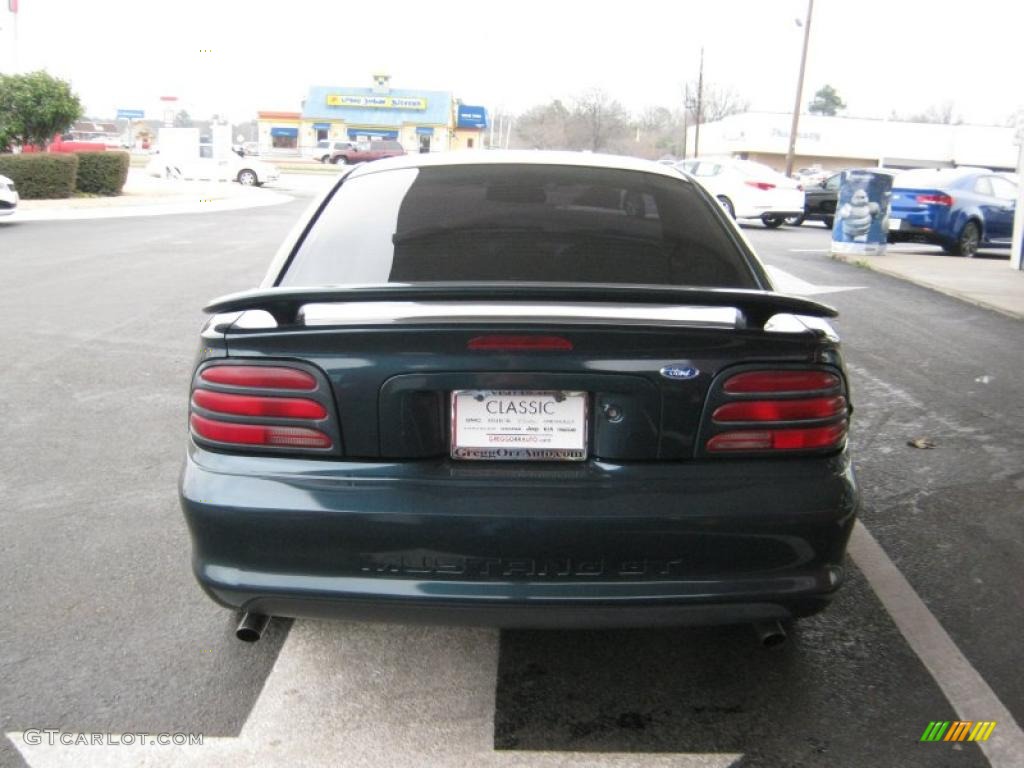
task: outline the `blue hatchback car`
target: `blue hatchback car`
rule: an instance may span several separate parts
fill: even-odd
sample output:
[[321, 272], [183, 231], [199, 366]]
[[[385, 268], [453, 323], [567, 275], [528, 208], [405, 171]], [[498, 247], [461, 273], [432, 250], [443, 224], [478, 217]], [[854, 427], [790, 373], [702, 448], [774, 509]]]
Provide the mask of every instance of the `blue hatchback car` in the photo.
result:
[[970, 257], [981, 247], [1010, 247], [1018, 186], [1007, 176], [976, 168], [922, 169], [904, 172], [894, 179], [891, 202], [888, 242], [924, 242], [941, 246], [947, 253]]

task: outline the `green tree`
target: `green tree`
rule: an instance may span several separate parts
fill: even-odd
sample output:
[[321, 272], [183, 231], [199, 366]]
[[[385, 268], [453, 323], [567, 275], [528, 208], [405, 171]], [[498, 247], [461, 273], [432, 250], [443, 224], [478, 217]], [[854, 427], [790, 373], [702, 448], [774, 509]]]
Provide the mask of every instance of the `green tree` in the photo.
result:
[[13, 145], [47, 145], [55, 134], [65, 133], [83, 113], [83, 107], [77, 95], [73, 93], [69, 84], [41, 70], [24, 74], [0, 75], [0, 149]]
[[843, 102], [838, 93], [831, 85], [826, 84], [815, 93], [813, 98], [808, 105], [808, 112], [815, 114], [819, 114], [827, 116], [835, 116], [838, 111], [846, 108], [846, 104]]
[[193, 127], [193, 121], [187, 110], [180, 110], [174, 117], [174, 127]]

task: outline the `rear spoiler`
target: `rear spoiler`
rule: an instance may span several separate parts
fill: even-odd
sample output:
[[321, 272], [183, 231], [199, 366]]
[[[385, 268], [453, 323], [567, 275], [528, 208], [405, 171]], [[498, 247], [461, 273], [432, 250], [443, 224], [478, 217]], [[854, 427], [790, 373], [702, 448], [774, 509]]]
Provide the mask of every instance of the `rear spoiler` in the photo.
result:
[[709, 307], [733, 307], [742, 313], [746, 327], [762, 329], [771, 317], [778, 314], [790, 314], [824, 318], [834, 318], [839, 314], [835, 308], [801, 297], [761, 290], [671, 287], [646, 285], [537, 283], [428, 283], [312, 288], [274, 288], [250, 290], [217, 298], [204, 307], [206, 313], [224, 313], [248, 310], [262, 310], [271, 314], [280, 326], [296, 325], [300, 308], [306, 304], [411, 301], [536, 301], [602, 303], [633, 303]]

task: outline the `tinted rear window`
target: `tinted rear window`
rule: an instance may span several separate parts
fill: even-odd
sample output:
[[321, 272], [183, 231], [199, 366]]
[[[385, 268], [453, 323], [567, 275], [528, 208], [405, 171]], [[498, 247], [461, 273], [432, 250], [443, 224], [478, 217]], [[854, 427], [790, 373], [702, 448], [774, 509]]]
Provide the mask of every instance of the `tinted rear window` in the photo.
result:
[[288, 286], [444, 281], [497, 281], [646, 284], [748, 288], [758, 287], [746, 259], [708, 203], [690, 183], [653, 173], [568, 166], [494, 164], [397, 169], [359, 175], [343, 182], [312, 227], [279, 283]]

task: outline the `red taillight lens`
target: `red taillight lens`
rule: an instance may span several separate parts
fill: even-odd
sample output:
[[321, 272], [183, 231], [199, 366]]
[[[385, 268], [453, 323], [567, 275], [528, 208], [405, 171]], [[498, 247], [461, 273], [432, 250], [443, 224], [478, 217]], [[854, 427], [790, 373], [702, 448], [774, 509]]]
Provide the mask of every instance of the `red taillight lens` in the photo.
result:
[[725, 380], [720, 391], [711, 395], [717, 402], [705, 427], [711, 433], [705, 444], [705, 450], [710, 453], [759, 453], [813, 451], [835, 449], [841, 445], [847, 431], [848, 404], [841, 375], [826, 370], [786, 369], [747, 371], [730, 376]]
[[467, 344], [467, 349], [474, 351], [569, 351], [573, 350], [573, 345], [569, 340], [562, 337], [541, 335], [488, 335], [472, 338]]
[[[313, 372], [285, 365], [215, 363], [202, 368], [194, 381], [190, 404], [190, 425], [196, 442], [210, 441], [220, 448], [225, 447], [330, 451], [335, 447], [339, 434], [336, 417], [332, 415], [328, 390]], [[267, 424], [270, 420], [281, 420], [277, 423]]]
[[301, 427], [230, 423], [208, 419], [197, 414], [191, 414], [190, 421], [192, 428], [198, 436], [216, 442], [243, 445], [275, 447], [313, 448], [324, 449], [333, 447], [329, 436], [317, 430]]
[[797, 392], [808, 392], [830, 390], [838, 386], [840, 382], [837, 375], [821, 371], [794, 371], [756, 371], [737, 374], [729, 378], [724, 384], [724, 393], [731, 394]]
[[748, 401], [734, 402], [723, 405], [715, 410], [712, 418], [715, 422], [792, 421], [830, 418], [842, 414], [846, 408], [846, 400], [844, 396], [794, 400]]
[[248, 416], [308, 419], [318, 420], [326, 417], [327, 411], [321, 404], [305, 398], [271, 397], [223, 393], [199, 389], [193, 392], [192, 402], [197, 406], [214, 412]]
[[316, 389], [316, 379], [307, 372], [290, 368], [266, 366], [230, 365], [210, 366], [201, 372], [200, 377], [204, 382], [241, 387], [282, 389], [311, 391]]
[[763, 191], [767, 191], [775, 188], [777, 186], [773, 183], [758, 181], [752, 181], [748, 180], [744, 183]]
[[953, 205], [954, 201], [950, 195], [940, 193], [938, 194], [926, 194], [916, 195], [915, 199], [918, 203], [927, 204], [934, 204], [942, 206], [950, 207]]
[[707, 451], [712, 452], [736, 452], [774, 450], [807, 450], [827, 448], [837, 446], [846, 434], [847, 422], [844, 420], [839, 423], [822, 427], [791, 429], [744, 431], [725, 432], [714, 436], [707, 443]]

